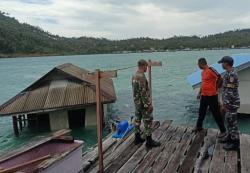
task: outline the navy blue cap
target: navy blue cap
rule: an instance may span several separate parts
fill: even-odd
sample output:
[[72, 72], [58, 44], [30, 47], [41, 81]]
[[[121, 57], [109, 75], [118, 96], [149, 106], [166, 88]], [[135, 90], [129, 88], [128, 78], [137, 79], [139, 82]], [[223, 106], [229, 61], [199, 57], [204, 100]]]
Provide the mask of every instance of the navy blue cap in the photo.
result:
[[229, 56], [225, 56], [219, 61], [217, 62], [220, 63], [227, 63], [232, 66], [233, 66], [234, 62], [233, 58]]

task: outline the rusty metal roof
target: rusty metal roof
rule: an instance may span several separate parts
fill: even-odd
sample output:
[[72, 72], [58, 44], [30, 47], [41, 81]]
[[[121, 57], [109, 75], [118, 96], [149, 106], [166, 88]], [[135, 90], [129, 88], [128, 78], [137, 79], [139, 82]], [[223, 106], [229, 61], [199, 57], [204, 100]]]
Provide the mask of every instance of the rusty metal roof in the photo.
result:
[[[43, 112], [47, 112], [55, 110], [66, 109], [83, 106], [91, 105], [95, 104], [95, 82], [93, 79], [89, 79], [85, 77], [88, 71], [69, 63], [67, 63], [56, 67], [42, 77], [34, 83], [2, 105], [0, 107], [0, 116], [13, 115], [29, 113]], [[115, 102], [116, 98], [115, 90], [112, 79], [105, 79], [101, 81], [101, 98], [103, 103], [110, 103]]]

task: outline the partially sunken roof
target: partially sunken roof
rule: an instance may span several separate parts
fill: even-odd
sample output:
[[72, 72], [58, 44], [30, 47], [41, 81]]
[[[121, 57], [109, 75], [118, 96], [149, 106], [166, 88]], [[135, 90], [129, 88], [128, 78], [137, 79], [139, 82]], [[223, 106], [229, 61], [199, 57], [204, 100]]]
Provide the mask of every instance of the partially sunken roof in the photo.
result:
[[[29, 113], [50, 112], [48, 111], [60, 110], [90, 105], [94, 105], [96, 103], [95, 90], [95, 83], [93, 79], [86, 78], [87, 70], [81, 68], [69, 63], [67, 63], [56, 67], [42, 77], [34, 83], [2, 105], [0, 107], [0, 114], [1, 116], [22, 114]], [[115, 102], [116, 98], [115, 90], [112, 79], [101, 80], [101, 98], [103, 103], [110, 103]]]
[[[234, 60], [234, 66], [237, 71], [240, 71], [246, 68], [250, 67], [250, 54], [236, 54], [231, 56]], [[200, 86], [201, 82], [201, 70], [199, 70], [194, 73], [193, 73], [187, 77], [187, 79], [190, 85], [194, 88], [196, 88]], [[221, 74], [223, 74], [225, 71], [222, 69], [221, 64], [216, 63], [211, 65], [213, 67]]]

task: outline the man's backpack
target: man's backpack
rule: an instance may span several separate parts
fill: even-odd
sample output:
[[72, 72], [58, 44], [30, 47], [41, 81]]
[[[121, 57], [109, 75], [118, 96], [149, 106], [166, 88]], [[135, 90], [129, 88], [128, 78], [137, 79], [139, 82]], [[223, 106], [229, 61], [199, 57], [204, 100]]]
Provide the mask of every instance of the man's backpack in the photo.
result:
[[212, 67], [209, 67], [209, 68], [218, 78], [216, 84], [217, 89], [221, 88], [223, 84], [223, 79], [221, 75]]

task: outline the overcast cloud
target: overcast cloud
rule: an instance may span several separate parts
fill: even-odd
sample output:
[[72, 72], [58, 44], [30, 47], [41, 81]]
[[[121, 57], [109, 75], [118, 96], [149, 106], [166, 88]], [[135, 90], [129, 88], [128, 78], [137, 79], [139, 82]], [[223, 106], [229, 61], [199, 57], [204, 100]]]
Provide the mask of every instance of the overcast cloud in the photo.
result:
[[111, 39], [122, 39], [134, 37], [142, 37], [165, 38], [171, 37], [175, 35], [204, 35], [222, 32], [235, 29], [250, 28], [250, 1], [246, 0], [240, 0], [238, 1], [232, 0], [146, 0], [0, 0], [0, 11], [7, 12], [21, 22], [25, 22], [42, 28], [47, 31], [61, 36], [72, 37], [88, 36], [99, 37], [105, 37]]

